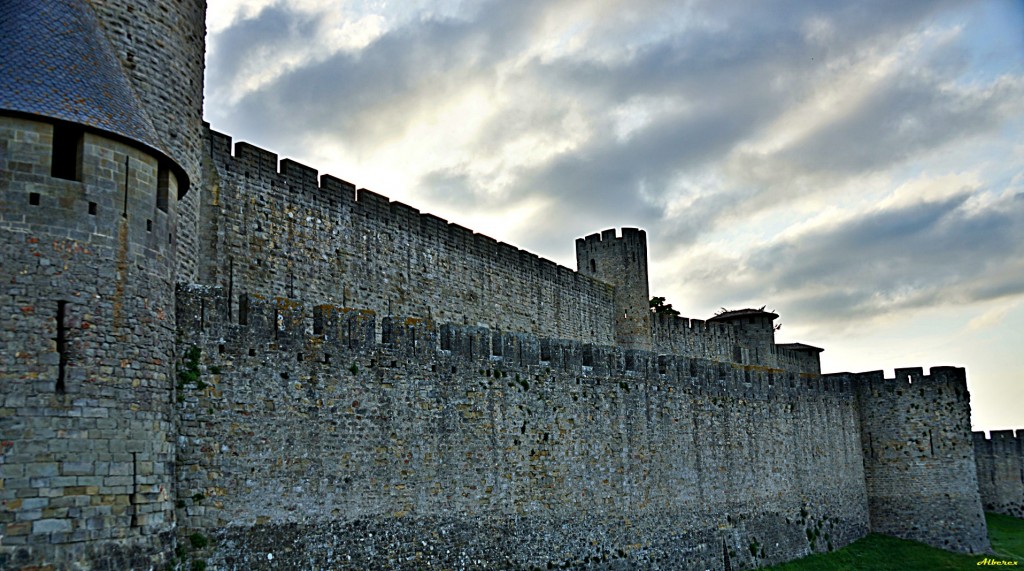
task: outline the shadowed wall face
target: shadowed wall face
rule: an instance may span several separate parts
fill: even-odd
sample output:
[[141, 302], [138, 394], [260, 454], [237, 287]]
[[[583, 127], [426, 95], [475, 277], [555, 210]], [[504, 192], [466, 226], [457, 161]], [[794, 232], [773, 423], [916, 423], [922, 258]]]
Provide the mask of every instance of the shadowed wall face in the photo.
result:
[[923, 542], [943, 549], [980, 554], [989, 548], [986, 525], [979, 495], [973, 441], [970, 431], [970, 410], [964, 368], [933, 367], [927, 377], [920, 368], [896, 369], [894, 379], [884, 379], [881, 372], [852, 375], [851, 380], [857, 388], [866, 482], [872, 531]]
[[1020, 518], [1024, 516], [1024, 442], [1024, 433], [1020, 431], [1004, 430], [1006, 431], [992, 431], [989, 439], [984, 432], [973, 433], [977, 468], [977, 476], [982, 503], [986, 510]]

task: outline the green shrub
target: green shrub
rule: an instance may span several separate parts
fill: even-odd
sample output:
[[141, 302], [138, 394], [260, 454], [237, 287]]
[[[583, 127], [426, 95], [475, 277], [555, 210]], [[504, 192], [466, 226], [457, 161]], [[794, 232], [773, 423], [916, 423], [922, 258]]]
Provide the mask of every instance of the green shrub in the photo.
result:
[[189, 535], [189, 539], [191, 546], [195, 549], [201, 549], [205, 547], [209, 544], [208, 539], [202, 534], [198, 532], [195, 532]]

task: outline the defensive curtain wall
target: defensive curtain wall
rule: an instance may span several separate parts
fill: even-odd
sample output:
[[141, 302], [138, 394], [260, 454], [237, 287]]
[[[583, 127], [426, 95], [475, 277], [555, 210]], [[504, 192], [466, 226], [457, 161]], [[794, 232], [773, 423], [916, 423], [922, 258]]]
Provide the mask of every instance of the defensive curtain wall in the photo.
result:
[[222, 287], [228, 300], [228, 316], [237, 315], [240, 296], [250, 293], [360, 308], [380, 314], [414, 315], [440, 323], [486, 326], [494, 330], [528, 332], [542, 336], [727, 361], [818, 374], [817, 351], [775, 346], [770, 320], [775, 314], [754, 312], [741, 319], [716, 318], [708, 321], [669, 315], [652, 316], [649, 310], [646, 233], [637, 229], [609, 230], [577, 240], [577, 253], [582, 265], [578, 272], [369, 191], [285, 158], [279, 162], [276, 154], [242, 142], [233, 145], [229, 136], [209, 131], [207, 183], [199, 195], [201, 224], [181, 227], [182, 231], [200, 234], [189, 242], [199, 242], [199, 283]]
[[708, 358], [671, 356], [461, 325], [436, 324], [419, 317], [379, 316], [370, 311], [246, 296], [243, 313], [228, 320], [223, 289], [193, 286], [178, 291], [178, 322], [183, 353], [193, 346], [197, 380], [178, 387], [178, 525], [217, 538], [211, 559], [230, 568], [310, 567], [315, 568], [581, 568], [723, 569], [753, 567], [843, 546], [868, 532], [868, 517], [856, 395], [850, 382], [777, 371], [775, 375]]
[[[47, 463], [39, 453], [13, 448], [5, 472], [15, 493], [34, 500], [18, 503], [11, 538], [42, 539], [57, 547], [17, 548], [11, 561], [102, 561], [128, 538], [177, 528], [180, 538], [197, 532], [217, 539], [207, 555], [228, 568], [277, 564], [418, 566], [426, 562], [457, 566], [605, 566], [619, 560], [654, 568], [745, 568], [840, 546], [872, 529], [913, 536], [949, 548], [980, 551], [984, 525], [970, 501], [972, 482], [959, 469], [975, 467], [951, 435], [965, 434], [967, 403], [962, 371], [940, 369], [916, 381], [922, 389], [934, 383], [947, 399], [919, 398], [912, 391], [864, 392], [865, 379], [818, 376], [815, 351], [745, 346], [771, 337], [773, 313], [751, 310], [708, 321], [651, 315], [651, 346], [678, 350], [662, 353], [518, 330], [514, 325], [440, 323], [431, 309], [405, 318], [379, 300], [376, 309], [261, 294], [253, 288], [228, 296], [237, 283], [231, 269], [226, 287], [186, 286], [177, 294], [177, 374], [172, 377], [128, 375], [142, 357], [103, 357], [105, 333], [135, 327], [128, 338], [141, 347], [164, 347], [139, 336], [168, 317], [151, 293], [138, 299], [156, 318], [134, 308], [129, 321], [117, 285], [161, 256], [147, 216], [158, 192], [158, 164], [128, 195], [127, 255], [132, 273], [119, 268], [116, 249], [102, 255], [103, 225], [81, 227], [80, 245], [95, 243], [99, 259], [50, 261], [30, 235], [60, 217], [117, 215], [115, 196], [96, 193], [97, 202], [59, 199], [60, 180], [39, 195], [11, 193], [27, 212], [25, 227], [10, 223], [11, 236], [27, 239], [24, 275], [74, 277], [78, 271], [102, 271], [109, 259], [114, 280], [86, 279], [112, 291], [93, 294], [114, 304], [94, 315], [74, 304], [37, 319], [32, 301], [49, 287], [89, 294], [64, 278], [25, 283], [9, 330], [32, 345], [19, 352], [27, 364], [14, 375], [40, 383], [7, 384], [6, 406], [25, 428], [20, 446], [39, 436], [55, 447], [69, 431], [110, 438], [103, 450]], [[864, 428], [910, 421], [915, 439], [932, 430], [951, 451], [917, 463], [916, 479], [961, 502], [932, 501], [928, 510], [892, 513], [877, 508], [905, 467], [897, 449], [880, 470], [871, 460], [875, 441]], [[10, 155], [43, 168], [50, 154], [45, 127], [14, 119], [9, 124], [38, 137], [10, 134], [11, 140], [39, 141]], [[205, 219], [215, 226], [217, 185], [199, 189]], [[66, 429], [36, 412], [63, 406], [73, 421]], [[623, 233], [599, 238], [636, 250]], [[131, 423], [151, 405], [157, 417], [137, 426]], [[173, 401], [178, 413], [160, 418], [161, 402]], [[291, 217], [308, 218], [307, 206], [296, 202]], [[380, 280], [364, 270], [355, 286]], [[111, 393], [122, 378], [135, 389]], [[879, 435], [883, 442], [897, 442], [903, 434]], [[51, 175], [40, 171], [29, 178], [42, 183]], [[956, 525], [928, 526], [929, 517]], [[67, 499], [43, 501], [43, 491]]]
[[989, 438], [982, 432], [973, 433], [977, 470], [977, 478], [982, 502], [986, 510], [1020, 518], [1024, 516], [1024, 439], [1024, 431], [992, 431]]
[[648, 313], [647, 236], [639, 229], [610, 230], [577, 239], [577, 272], [256, 148], [210, 131], [200, 123], [204, 8], [199, 1], [11, 0], [0, 8], [0, 276], [6, 289], [0, 314], [0, 568], [145, 569], [173, 564], [182, 548], [220, 568], [749, 568], [839, 547], [873, 530], [970, 553], [987, 549], [981, 506], [1020, 516], [1024, 487], [1019, 434], [969, 435], [969, 400], [962, 368], [900, 369], [892, 380], [877, 373], [820, 376], [817, 347], [774, 343], [774, 312], [735, 310], [704, 320]]
[[[958, 457], [946, 471], [915, 474], [931, 507], [884, 511], [900, 461], [865, 461], [863, 425], [894, 419], [896, 413], [861, 410], [873, 406], [868, 377], [820, 377], [815, 347], [774, 345], [773, 313], [757, 310], [730, 312], [707, 322], [644, 312], [645, 328], [632, 319], [646, 297], [646, 238], [641, 230], [608, 231], [577, 240], [578, 274], [325, 175], [287, 160], [248, 145], [211, 133], [212, 182], [200, 200], [207, 237], [200, 273], [218, 286], [191, 286], [179, 292], [180, 355], [195, 345], [202, 389], [180, 386], [179, 498], [181, 524], [224, 538], [214, 557], [246, 562], [281, 561], [282, 535], [298, 542], [292, 551], [326, 564], [364, 565], [375, 557], [415, 566], [427, 561], [464, 566], [479, 560], [493, 566], [570, 566], [619, 559], [667, 567], [750, 566], [842, 545], [872, 529], [921, 539], [948, 548], [977, 552], [987, 547], [970, 454]], [[917, 370], [918, 387], [945, 386], [947, 398], [940, 403], [907, 391], [884, 391], [903, 415], [943, 440], [942, 452], [962, 452], [971, 444], [963, 370], [936, 369], [930, 377]], [[517, 297], [570, 300], [581, 287], [600, 290], [597, 316], [591, 303], [577, 305], [578, 318], [545, 321], [514, 307]], [[614, 287], [582, 274], [597, 274], [612, 267]], [[901, 526], [918, 516], [928, 523], [903, 534]], [[502, 540], [477, 542], [480, 525]], [[531, 276], [560, 276], [530, 290]], [[593, 340], [584, 329], [588, 322], [606, 333]], [[934, 494], [962, 498], [944, 504]], [[340, 255], [361, 246], [363, 256]]]
[[244, 143], [236, 144], [233, 157], [228, 136], [210, 133], [210, 191], [202, 200], [200, 283], [222, 286], [233, 295], [232, 313], [237, 311], [237, 294], [248, 292], [368, 309], [385, 316], [388, 312], [468, 325], [484, 324], [500, 330], [529, 331], [561, 338], [589, 339], [606, 344], [613, 343], [613, 287], [533, 255], [366, 190], [327, 176], [320, 185], [316, 171], [289, 160], [282, 161], [279, 173], [277, 155]]

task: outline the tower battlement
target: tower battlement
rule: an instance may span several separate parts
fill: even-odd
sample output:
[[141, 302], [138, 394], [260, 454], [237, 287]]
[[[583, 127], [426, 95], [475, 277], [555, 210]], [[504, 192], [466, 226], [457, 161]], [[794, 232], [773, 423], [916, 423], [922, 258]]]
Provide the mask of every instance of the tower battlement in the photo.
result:
[[649, 350], [653, 347], [649, 301], [646, 232], [635, 228], [623, 228], [619, 238], [614, 228], [576, 240], [577, 269], [579, 273], [605, 282], [615, 287], [614, 311], [616, 343], [624, 347]]
[[838, 373], [827, 376], [841, 375], [848, 377], [852, 380], [874, 391], [900, 392], [901, 394], [908, 389], [913, 388], [924, 389], [924, 388], [941, 390], [943, 386], [948, 387], [959, 394], [967, 394], [966, 373], [963, 367], [943, 366], [934, 366], [929, 369], [929, 374], [925, 374], [923, 367], [914, 367], [896, 368], [892, 377], [885, 377], [884, 371], [878, 370], [854, 374], [848, 373]]
[[988, 436], [983, 432], [973, 432], [973, 441], [977, 465], [977, 478], [982, 502], [986, 510], [1020, 518], [1024, 516], [1024, 430], [991, 431]]
[[927, 376], [921, 367], [896, 368], [892, 378], [886, 378], [881, 370], [855, 374], [844, 373], [825, 375], [825, 380], [842, 379], [856, 388], [871, 527], [874, 531], [965, 552], [980, 553], [989, 549], [978, 487], [973, 440], [970, 434], [970, 409], [964, 368], [941, 366], [931, 368]]

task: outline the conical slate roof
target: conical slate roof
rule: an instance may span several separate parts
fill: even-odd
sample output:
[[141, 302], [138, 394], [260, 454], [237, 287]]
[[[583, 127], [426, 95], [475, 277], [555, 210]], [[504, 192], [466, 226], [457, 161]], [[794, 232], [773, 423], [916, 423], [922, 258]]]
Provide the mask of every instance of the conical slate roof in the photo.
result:
[[91, 7], [84, 0], [3, 0], [0, 4], [0, 109], [77, 123], [140, 143], [166, 157], [152, 124], [134, 93]]

